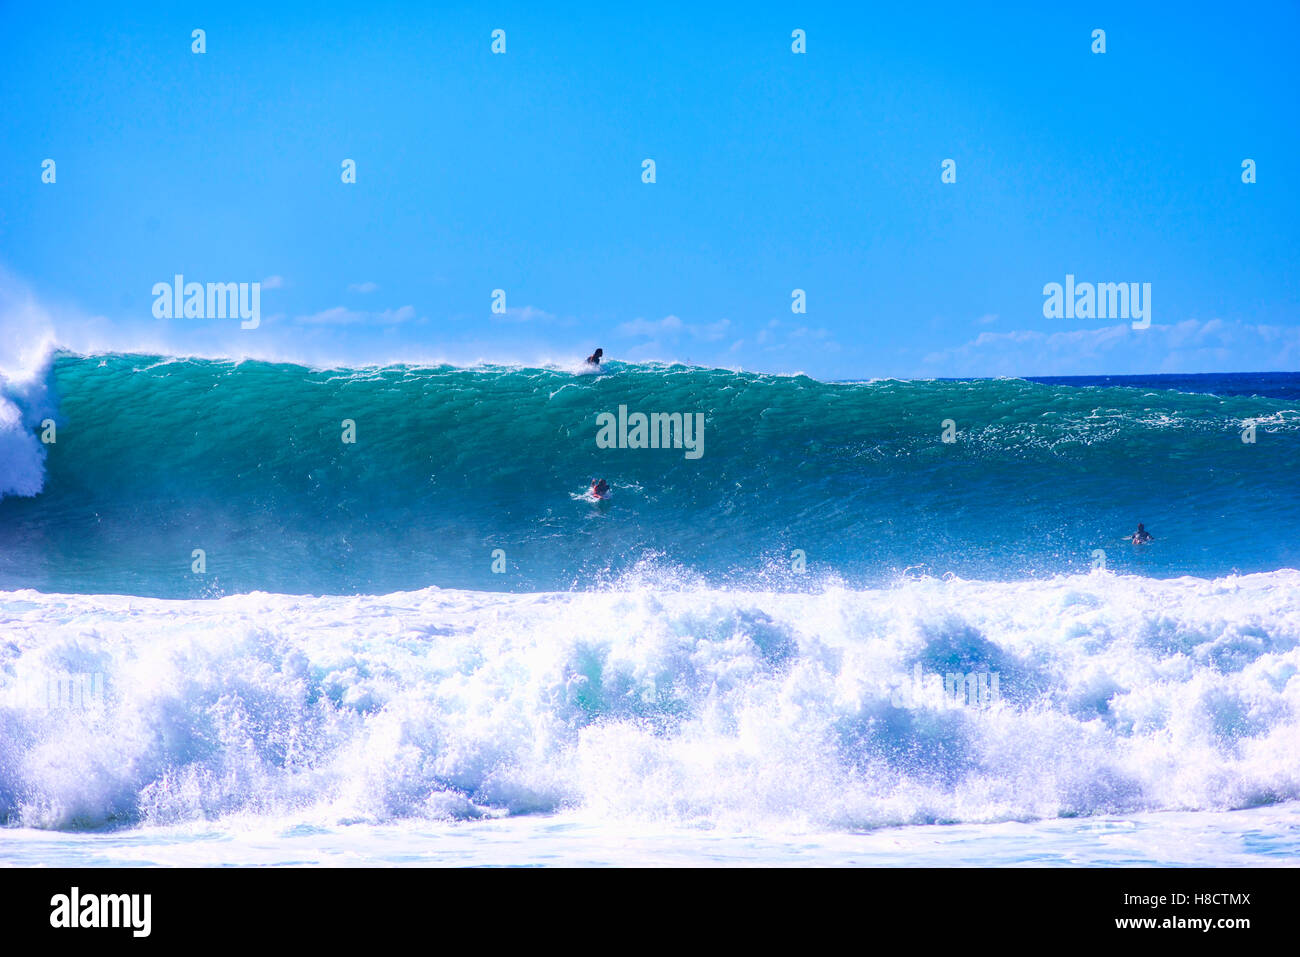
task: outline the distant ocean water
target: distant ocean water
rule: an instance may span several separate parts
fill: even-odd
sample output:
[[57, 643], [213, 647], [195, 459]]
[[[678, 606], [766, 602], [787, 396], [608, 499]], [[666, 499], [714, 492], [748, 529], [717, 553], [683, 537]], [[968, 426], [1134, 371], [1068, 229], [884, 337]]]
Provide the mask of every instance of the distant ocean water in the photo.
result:
[[[272, 363], [65, 354], [0, 398], [0, 816], [0, 862], [191, 861], [215, 835], [235, 861], [346, 858], [393, 863], [393, 842], [423, 834], [429, 858], [447, 863], [439, 833], [464, 835], [462, 861], [683, 862], [694, 834], [711, 835], [700, 861], [900, 862], [889, 848], [910, 847], [930, 864], [927, 833], [963, 835], [960, 863], [1296, 862], [1300, 830], [1300, 375], [838, 383], [688, 367], [614, 365], [605, 372], [497, 367], [318, 370]], [[597, 448], [597, 414], [627, 411], [705, 413], [704, 451]], [[603, 861], [589, 846], [594, 833], [635, 833], [647, 853]], [[941, 698], [951, 675], [998, 683], [992, 700]], [[609, 504], [585, 502], [580, 492], [598, 475], [615, 486]], [[1190, 828], [1222, 832], [1193, 855], [1180, 837]], [[1140, 520], [1157, 536], [1143, 549], [1121, 541]], [[57, 442], [38, 441], [44, 420], [56, 422]], [[206, 574], [192, 572], [193, 549], [204, 549]], [[344, 419], [356, 423], [356, 444], [341, 441]], [[918, 668], [930, 693], [909, 694]], [[82, 681], [75, 708], [62, 696]]]

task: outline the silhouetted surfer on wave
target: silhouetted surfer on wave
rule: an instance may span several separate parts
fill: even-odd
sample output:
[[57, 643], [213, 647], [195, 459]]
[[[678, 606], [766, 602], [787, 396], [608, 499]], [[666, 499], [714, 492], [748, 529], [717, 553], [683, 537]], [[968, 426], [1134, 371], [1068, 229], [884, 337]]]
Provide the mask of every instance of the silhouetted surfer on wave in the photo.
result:
[[599, 366], [603, 355], [603, 349], [599, 348], [596, 348], [593, 354], [586, 358], [586, 363], [593, 366]]

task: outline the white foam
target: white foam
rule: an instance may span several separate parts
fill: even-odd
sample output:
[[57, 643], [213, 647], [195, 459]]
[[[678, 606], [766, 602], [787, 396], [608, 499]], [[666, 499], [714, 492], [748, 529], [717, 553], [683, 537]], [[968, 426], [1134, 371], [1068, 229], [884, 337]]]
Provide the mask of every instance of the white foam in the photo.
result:
[[46, 351], [29, 358], [28, 366], [7, 370], [0, 368], [0, 499], [7, 495], [34, 496], [43, 488], [46, 450], [37, 431], [46, 420], [54, 421], [54, 402], [51, 397], [48, 382], [52, 352]]
[[[1025, 820], [1110, 813], [1239, 808], [1300, 798], [1300, 572], [1164, 581], [1096, 574], [1043, 582], [997, 583], [923, 580], [875, 591], [830, 590], [814, 595], [635, 588], [616, 592], [513, 595], [432, 589], [395, 595], [317, 598], [253, 594], [204, 602], [0, 592], [0, 814], [11, 823], [58, 828], [124, 823], [166, 824], [236, 815], [282, 815], [318, 823], [463, 818], [576, 808], [586, 819], [849, 829], [897, 824]], [[889, 686], [920, 662], [926, 671], [999, 672], [1002, 700], [990, 708], [894, 707]], [[56, 674], [103, 673], [108, 700], [102, 712], [36, 709], [18, 687]]]

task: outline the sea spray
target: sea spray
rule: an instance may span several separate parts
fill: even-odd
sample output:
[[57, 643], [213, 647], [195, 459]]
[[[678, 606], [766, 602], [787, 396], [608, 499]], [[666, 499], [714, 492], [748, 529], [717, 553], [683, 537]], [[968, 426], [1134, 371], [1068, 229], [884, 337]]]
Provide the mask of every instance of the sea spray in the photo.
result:
[[[849, 830], [899, 824], [1024, 820], [1169, 810], [1225, 810], [1300, 799], [1300, 572], [1225, 578], [1164, 581], [1106, 574], [1014, 583], [919, 580], [884, 589], [793, 594], [664, 588], [627, 581], [619, 591], [512, 595], [437, 590], [348, 598], [253, 595], [179, 603], [137, 598], [0, 593], [0, 675], [103, 672], [106, 702], [97, 710], [35, 708], [6, 682], [0, 684], [0, 821], [59, 830], [284, 815], [330, 827], [346, 821], [453, 820], [569, 810], [588, 820], [661, 821], [767, 831], [800, 826]], [[997, 672], [1000, 699], [984, 707], [892, 703], [888, 680], [920, 664], [926, 674]]]

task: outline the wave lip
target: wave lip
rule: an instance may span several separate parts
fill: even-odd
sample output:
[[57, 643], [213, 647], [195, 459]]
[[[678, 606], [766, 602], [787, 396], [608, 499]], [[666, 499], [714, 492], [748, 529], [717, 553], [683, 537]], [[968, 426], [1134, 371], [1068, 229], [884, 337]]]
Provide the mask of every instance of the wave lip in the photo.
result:
[[43, 489], [46, 449], [36, 431], [55, 414], [56, 401], [52, 386], [52, 371], [54, 352], [44, 352], [33, 367], [6, 374], [0, 368], [0, 500], [9, 495], [31, 497], [39, 494]]
[[[501, 595], [436, 589], [382, 596], [315, 598], [253, 594], [202, 602], [1, 592], [0, 701], [0, 818], [9, 824], [70, 830], [276, 814], [318, 823], [471, 818], [571, 810], [592, 819], [669, 821], [694, 826], [857, 829], [904, 824], [1007, 821], [1168, 810], [1224, 810], [1300, 800], [1300, 571], [1236, 577], [1161, 581], [1101, 573], [1037, 582], [909, 581], [887, 589], [796, 594], [645, 587], [606, 592]], [[926, 676], [998, 675], [997, 699], [936, 701], [899, 693], [918, 666]], [[71, 705], [50, 706], [50, 681], [101, 675], [102, 696]]]

